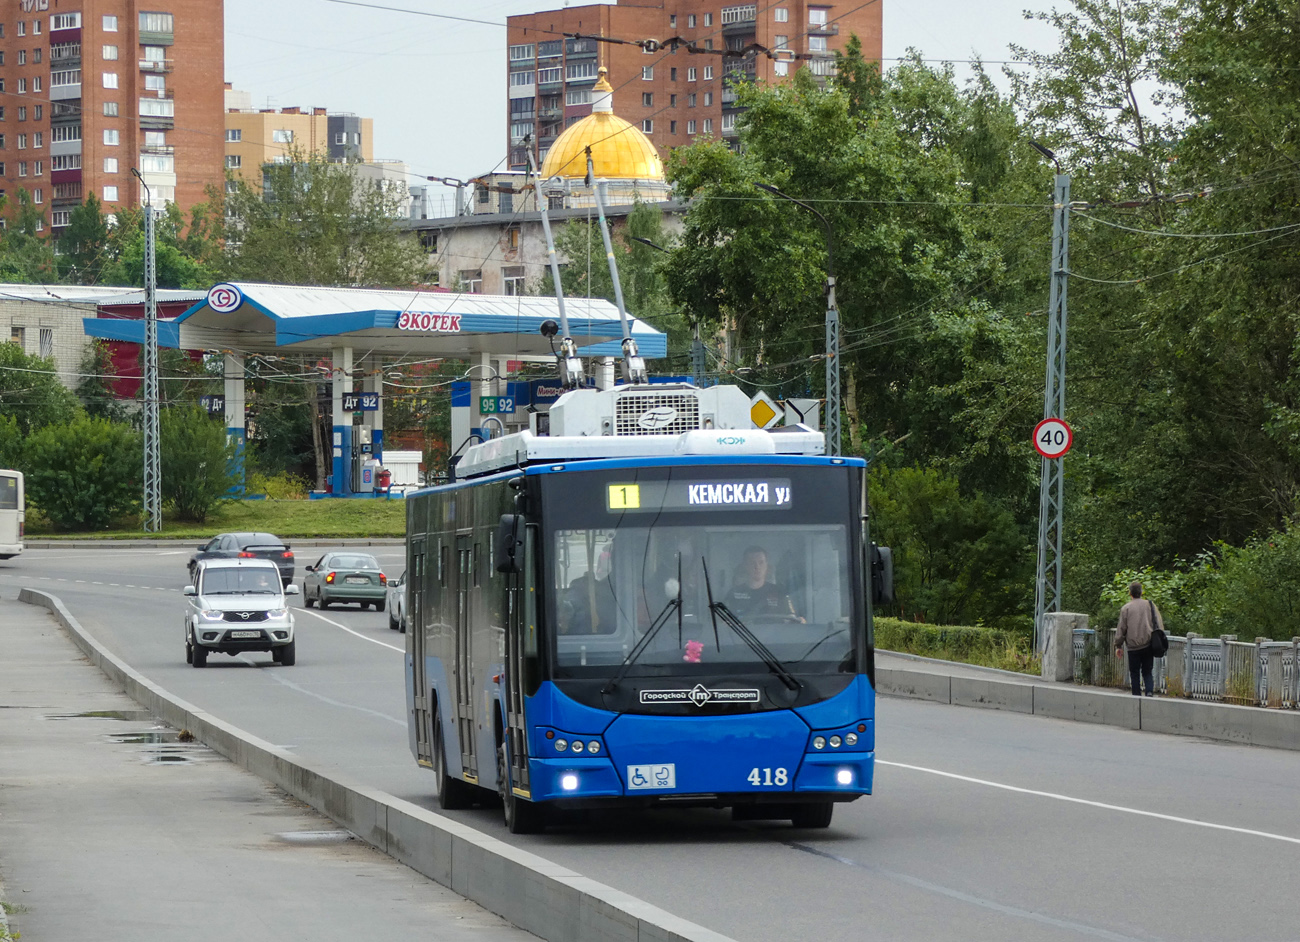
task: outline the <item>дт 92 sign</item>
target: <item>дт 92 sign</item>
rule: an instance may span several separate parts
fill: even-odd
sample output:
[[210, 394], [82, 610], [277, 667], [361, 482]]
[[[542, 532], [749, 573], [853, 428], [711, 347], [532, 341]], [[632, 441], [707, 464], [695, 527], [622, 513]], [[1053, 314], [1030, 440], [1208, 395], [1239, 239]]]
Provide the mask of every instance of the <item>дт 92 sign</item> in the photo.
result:
[[651, 481], [608, 484], [606, 490], [606, 505], [609, 512], [645, 512], [707, 510], [779, 510], [791, 508], [792, 500], [791, 480], [784, 478], [765, 478], [704, 481]]

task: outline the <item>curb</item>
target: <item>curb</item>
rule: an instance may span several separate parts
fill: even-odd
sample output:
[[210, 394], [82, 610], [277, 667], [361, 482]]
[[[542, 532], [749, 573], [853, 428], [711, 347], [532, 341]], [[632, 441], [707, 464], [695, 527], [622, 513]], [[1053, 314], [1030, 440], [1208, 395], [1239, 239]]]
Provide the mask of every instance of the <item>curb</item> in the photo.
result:
[[1150, 732], [1192, 736], [1241, 744], [1300, 751], [1300, 711], [1267, 709], [1184, 699], [1134, 697], [1130, 694], [1064, 685], [987, 680], [920, 671], [880, 668], [876, 670], [876, 687], [879, 694], [963, 706], [1002, 710]]
[[313, 807], [380, 851], [547, 942], [733, 942], [728, 937], [678, 917], [651, 904], [433, 812], [343, 776], [332, 777], [288, 753], [177, 698], [123, 663], [87, 634], [57, 596], [22, 587], [17, 601], [49, 609], [89, 660], [139, 704], [177, 729], [184, 729], [228, 759]]

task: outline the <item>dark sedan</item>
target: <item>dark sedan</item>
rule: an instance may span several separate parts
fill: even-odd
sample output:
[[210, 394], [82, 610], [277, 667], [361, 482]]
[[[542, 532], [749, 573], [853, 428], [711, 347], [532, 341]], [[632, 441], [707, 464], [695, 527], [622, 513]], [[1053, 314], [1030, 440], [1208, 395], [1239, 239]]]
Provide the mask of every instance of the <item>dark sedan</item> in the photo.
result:
[[271, 560], [277, 566], [282, 583], [286, 586], [292, 582], [295, 574], [295, 560], [291, 548], [275, 535], [263, 532], [237, 532], [219, 534], [200, 547], [188, 562], [188, 570], [192, 581], [199, 561], [214, 559], [255, 558]]

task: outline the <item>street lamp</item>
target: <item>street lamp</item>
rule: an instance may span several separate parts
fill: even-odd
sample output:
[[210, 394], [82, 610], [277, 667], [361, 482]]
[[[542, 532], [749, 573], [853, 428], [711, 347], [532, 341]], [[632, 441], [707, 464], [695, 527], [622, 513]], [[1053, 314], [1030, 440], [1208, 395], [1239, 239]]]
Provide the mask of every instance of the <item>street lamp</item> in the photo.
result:
[[826, 345], [826, 450], [828, 455], [839, 455], [841, 444], [839, 357], [839, 315], [835, 290], [835, 279], [833, 259], [834, 233], [832, 225], [822, 213], [807, 203], [788, 195], [768, 184], [755, 182], [754, 187], [791, 202], [814, 214], [821, 222], [826, 230], [827, 263], [826, 270], [827, 311], [825, 321]]

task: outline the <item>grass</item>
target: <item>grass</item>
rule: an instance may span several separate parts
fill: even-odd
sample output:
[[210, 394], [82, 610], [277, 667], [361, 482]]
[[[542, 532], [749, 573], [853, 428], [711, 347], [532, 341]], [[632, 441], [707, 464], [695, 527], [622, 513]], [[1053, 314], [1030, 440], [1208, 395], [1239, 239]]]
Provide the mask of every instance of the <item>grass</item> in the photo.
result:
[[1041, 658], [1032, 651], [1032, 639], [1023, 633], [980, 627], [927, 625], [879, 617], [875, 621], [875, 642], [878, 649], [1035, 675], [1041, 673]]
[[220, 532], [255, 531], [270, 532], [286, 540], [297, 538], [402, 538], [405, 534], [406, 503], [404, 499], [359, 499], [269, 500], [234, 501], [221, 507], [203, 524], [178, 520], [165, 513], [161, 533], [145, 534], [138, 517], [121, 519], [110, 529], [94, 532], [68, 532], [55, 530], [39, 511], [29, 507], [26, 520], [26, 537], [60, 539], [128, 539], [151, 538], [205, 540]]

